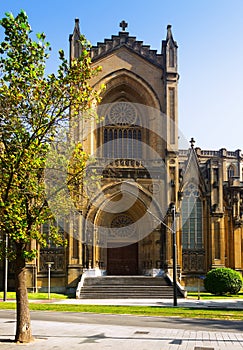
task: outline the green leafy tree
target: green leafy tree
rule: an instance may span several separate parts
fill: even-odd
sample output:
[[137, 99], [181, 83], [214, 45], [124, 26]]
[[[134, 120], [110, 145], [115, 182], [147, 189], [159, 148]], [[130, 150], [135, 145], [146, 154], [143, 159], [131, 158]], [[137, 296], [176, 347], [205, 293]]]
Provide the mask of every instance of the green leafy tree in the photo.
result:
[[[67, 124], [70, 117], [70, 109], [76, 117], [82, 112], [90, 110], [93, 103], [99, 102], [99, 93], [93, 90], [89, 84], [89, 80], [99, 71], [101, 67], [91, 68], [91, 61], [89, 53], [89, 45], [84, 37], [80, 37], [82, 48], [81, 56], [70, 63], [65, 59], [63, 51], [60, 51], [60, 63], [57, 73], [46, 76], [45, 72], [46, 62], [49, 56], [50, 46], [43, 33], [37, 34], [34, 40], [26, 13], [22, 10], [15, 18], [11, 13], [7, 13], [0, 23], [5, 32], [5, 36], [0, 45], [0, 206], [0, 231], [2, 236], [9, 238], [8, 256], [15, 262], [16, 299], [17, 305], [17, 322], [15, 342], [31, 342], [32, 336], [25, 273], [26, 262], [33, 259], [36, 255], [36, 251], [30, 249], [31, 240], [35, 240], [42, 246], [46, 244], [47, 238], [40, 230], [40, 226], [45, 222], [54, 218], [47, 205], [43, 173], [46, 166], [47, 155], [56, 136], [58, 127]], [[72, 175], [76, 180], [84, 170], [87, 157], [83, 152], [75, 152], [79, 159], [78, 165], [69, 167], [71, 171], [68, 177], [68, 186], [72, 188]], [[64, 240], [59, 234], [57, 229], [52, 229], [51, 233], [53, 242], [57, 244], [64, 244]]]

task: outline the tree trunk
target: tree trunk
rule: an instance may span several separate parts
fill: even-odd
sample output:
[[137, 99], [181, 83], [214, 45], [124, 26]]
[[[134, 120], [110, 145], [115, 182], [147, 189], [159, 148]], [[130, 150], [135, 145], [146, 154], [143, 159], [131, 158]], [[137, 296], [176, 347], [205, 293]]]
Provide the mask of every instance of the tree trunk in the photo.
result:
[[29, 306], [27, 289], [26, 284], [26, 274], [25, 259], [23, 256], [23, 248], [24, 248], [22, 244], [16, 244], [16, 265], [15, 278], [16, 292], [17, 314], [17, 322], [16, 329], [15, 342], [28, 343], [33, 340], [31, 328]]

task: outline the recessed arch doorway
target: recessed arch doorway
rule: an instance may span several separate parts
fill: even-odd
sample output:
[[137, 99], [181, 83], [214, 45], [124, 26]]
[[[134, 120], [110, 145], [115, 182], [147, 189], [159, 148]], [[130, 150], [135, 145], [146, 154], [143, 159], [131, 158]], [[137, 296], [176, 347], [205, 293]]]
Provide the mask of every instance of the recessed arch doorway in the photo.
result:
[[113, 231], [118, 240], [122, 238], [122, 242], [112, 242], [108, 242], [107, 251], [107, 275], [138, 275], [138, 243], [136, 242], [131, 244], [131, 242], [127, 241], [130, 237], [134, 235], [135, 228], [133, 220], [129, 215], [125, 214], [119, 214], [112, 219], [110, 230]]
[[135, 181], [126, 180], [115, 183], [110, 183], [103, 187], [101, 194], [96, 197], [88, 213], [86, 222], [93, 223], [86, 227], [86, 236], [91, 244], [90, 249], [91, 254], [89, 256], [90, 266], [103, 269], [109, 275], [138, 275], [144, 274], [146, 269], [152, 268], [152, 262], [151, 258], [152, 254], [156, 254], [154, 261], [160, 260], [160, 248], [158, 244], [154, 245], [153, 241], [159, 239], [160, 235], [158, 228], [159, 223], [154, 218], [160, 216], [159, 207], [152, 193]]

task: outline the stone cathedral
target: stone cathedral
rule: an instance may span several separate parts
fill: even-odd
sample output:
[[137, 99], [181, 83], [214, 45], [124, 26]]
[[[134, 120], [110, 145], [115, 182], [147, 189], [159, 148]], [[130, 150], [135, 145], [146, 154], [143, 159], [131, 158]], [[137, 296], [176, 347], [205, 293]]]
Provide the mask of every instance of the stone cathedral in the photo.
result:
[[[178, 146], [179, 133], [178, 128], [178, 46], [173, 37], [171, 25], [167, 25], [167, 32], [159, 53], [127, 32], [127, 23], [122, 21], [118, 33], [92, 47], [90, 51], [93, 64], [102, 66], [102, 71], [92, 80], [92, 86], [96, 88], [104, 83], [106, 87], [102, 97], [102, 101], [98, 109], [103, 117], [100, 123], [85, 121], [86, 136], [82, 139], [83, 129], [79, 127], [76, 138], [81, 139], [86, 151], [94, 155], [95, 162], [94, 166], [101, 176], [99, 192], [94, 193], [91, 201], [82, 206], [82, 217], [77, 228], [78, 236], [70, 234], [68, 227], [63, 230], [67, 232], [68, 248], [49, 247], [41, 250], [37, 261], [29, 265], [28, 282], [29, 289], [45, 290], [47, 286], [47, 261], [53, 261], [51, 272], [52, 291], [68, 292], [76, 289], [81, 277], [85, 273], [95, 276], [138, 276], [167, 277], [172, 279], [173, 261], [173, 250], [172, 227], [176, 227], [176, 267], [178, 283], [188, 290], [196, 288], [200, 277], [205, 275], [211, 268], [227, 266], [243, 272], [243, 157], [240, 150], [230, 151], [224, 148], [217, 150], [203, 150], [196, 145], [193, 137], [188, 143], [188, 147], [183, 149]], [[80, 31], [78, 18], [76, 19], [73, 33], [70, 37], [70, 58], [78, 56], [81, 49], [79, 41]], [[175, 204], [176, 214], [174, 223], [171, 211], [171, 203]]]

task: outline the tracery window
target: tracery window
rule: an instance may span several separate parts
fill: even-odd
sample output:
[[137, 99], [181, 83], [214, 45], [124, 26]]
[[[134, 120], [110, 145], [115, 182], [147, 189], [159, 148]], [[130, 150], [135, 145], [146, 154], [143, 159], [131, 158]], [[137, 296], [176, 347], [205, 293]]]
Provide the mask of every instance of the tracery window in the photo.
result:
[[52, 230], [51, 226], [56, 226], [58, 229], [59, 235], [61, 235], [63, 239], [65, 234], [64, 229], [64, 220], [61, 219], [55, 220], [52, 224], [49, 222], [44, 223], [41, 228], [42, 233], [46, 236], [47, 244], [47, 246], [40, 249], [39, 260], [39, 266], [38, 268], [40, 272], [45, 272], [46, 274], [48, 261], [53, 263], [52, 268], [52, 270], [58, 273], [58, 272], [62, 272], [62, 274], [65, 270], [65, 254], [64, 247], [62, 246], [58, 246], [52, 241], [51, 236], [51, 230]]
[[45, 235], [47, 242], [47, 246], [41, 249], [56, 248], [62, 249], [63, 248], [62, 246], [58, 246], [54, 243], [53, 242], [51, 238], [51, 228], [52, 226], [57, 228], [58, 229], [58, 233], [63, 239], [65, 235], [64, 226], [64, 220], [62, 219], [57, 219], [59, 220], [55, 220], [53, 223], [47, 222], [44, 223], [41, 228], [42, 233]]
[[117, 102], [111, 106], [107, 113], [106, 118], [106, 124], [104, 128], [103, 138], [104, 148], [103, 156], [110, 158], [129, 158], [134, 159], [142, 157], [142, 144], [141, 142], [142, 138], [142, 134], [141, 127], [136, 124], [138, 118], [136, 109], [133, 104], [126, 102]]
[[125, 238], [129, 238], [133, 236], [135, 231], [135, 226], [133, 221], [129, 216], [124, 214], [120, 214], [113, 219], [111, 223], [111, 230], [110, 228], [111, 233], [111, 237], [116, 236], [114, 237]]
[[200, 193], [196, 185], [191, 183], [186, 188], [183, 193], [184, 195], [182, 202], [182, 241], [183, 249], [199, 249], [203, 248], [203, 232], [202, 213], [203, 215], [202, 201], [200, 197]]
[[234, 167], [231, 165], [230, 165], [227, 170], [228, 175], [228, 179], [232, 178], [233, 176], [234, 178]]

